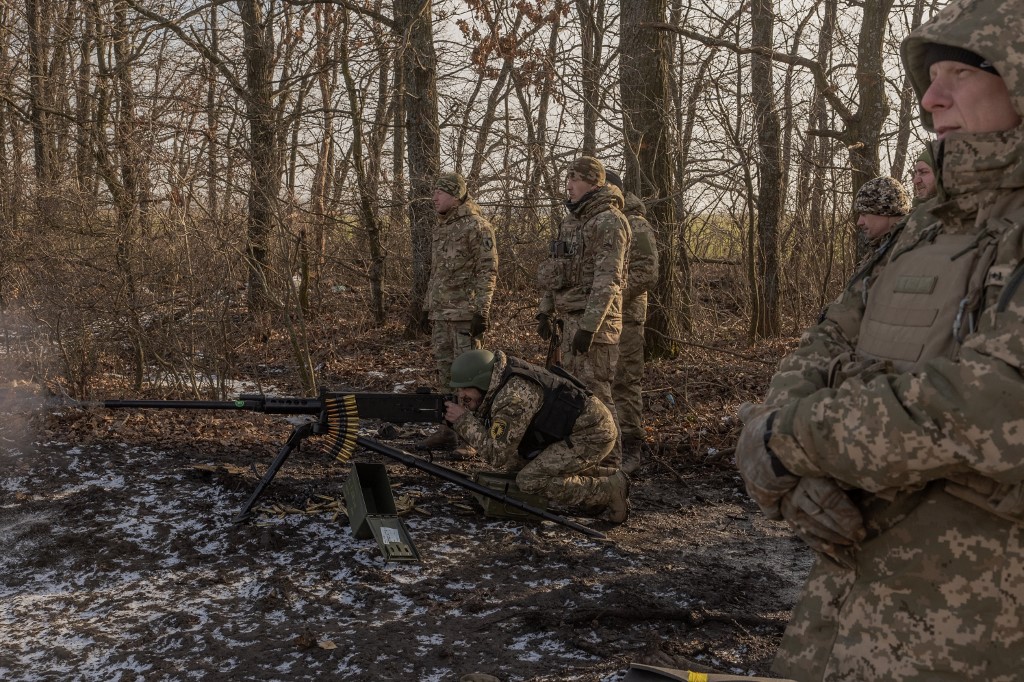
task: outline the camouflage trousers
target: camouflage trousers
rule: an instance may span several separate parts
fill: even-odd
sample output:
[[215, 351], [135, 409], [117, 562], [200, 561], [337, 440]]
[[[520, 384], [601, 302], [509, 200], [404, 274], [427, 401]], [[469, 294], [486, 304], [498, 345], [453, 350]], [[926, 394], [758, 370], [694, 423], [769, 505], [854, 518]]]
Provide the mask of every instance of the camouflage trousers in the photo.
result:
[[620, 339], [618, 356], [612, 390], [620, 430], [623, 440], [643, 440], [645, 433], [642, 424], [642, 393], [641, 384], [644, 372], [644, 324], [624, 321]]
[[609, 431], [607, 441], [603, 443], [588, 442], [575, 444], [571, 447], [563, 442], [551, 444], [517, 473], [516, 483], [524, 492], [542, 495], [558, 506], [573, 507], [603, 506], [606, 502], [602, 495], [602, 478], [581, 474], [608, 457], [616, 443], [615, 435]]
[[866, 522], [872, 534], [855, 555], [856, 569], [850, 570], [819, 556], [796, 606], [772, 667], [772, 672], [802, 682], [838, 682], [870, 680], [880, 682], [935, 682], [941, 680], [1021, 680], [1020, 654], [1024, 647], [1024, 524], [1001, 519], [990, 512], [945, 493], [940, 482], [934, 482], [909, 506], [900, 500], [880, 513], [866, 512]]
[[[587, 386], [593, 393], [610, 411], [617, 429], [619, 428], [615, 402], [612, 396], [612, 382], [614, 378], [619, 349], [618, 344], [594, 342], [589, 352], [582, 354], [577, 354], [572, 351], [571, 342], [579, 327], [579, 315], [566, 315], [562, 318], [564, 323], [562, 342], [562, 364], [565, 370], [572, 374]], [[621, 446], [617, 433], [615, 446], [606, 464], [618, 467], [621, 462], [622, 455]]]
[[436, 367], [438, 386], [443, 389], [449, 386], [451, 378], [450, 373], [452, 364], [455, 358], [467, 351], [481, 348], [481, 337], [471, 337], [470, 332], [470, 321], [457, 321], [434, 319], [432, 323], [431, 345]]

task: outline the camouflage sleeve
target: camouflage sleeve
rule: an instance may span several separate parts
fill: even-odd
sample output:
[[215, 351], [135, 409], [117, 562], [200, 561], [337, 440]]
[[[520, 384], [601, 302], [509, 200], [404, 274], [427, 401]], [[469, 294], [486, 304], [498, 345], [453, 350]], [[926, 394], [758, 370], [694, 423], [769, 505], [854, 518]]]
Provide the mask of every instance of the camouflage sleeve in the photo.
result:
[[833, 363], [844, 354], [852, 355], [863, 312], [863, 285], [854, 285], [846, 291], [824, 311], [821, 322], [804, 332], [797, 349], [783, 359], [771, 381], [763, 403], [770, 405], [781, 405], [806, 396], [828, 386], [829, 372]]
[[543, 389], [524, 379], [513, 377], [496, 395], [491, 407], [489, 428], [473, 413], [466, 413], [455, 422], [454, 429], [476, 450], [479, 457], [496, 469], [506, 471], [519, 469], [525, 462], [519, 457], [518, 447], [533, 417], [540, 408], [543, 400]]
[[594, 219], [587, 248], [593, 250], [594, 258], [594, 275], [586, 307], [579, 323], [580, 328], [594, 333], [599, 329], [612, 304], [620, 294], [624, 281], [625, 257], [630, 231], [625, 218], [619, 213], [605, 210]]
[[1024, 420], [1020, 407], [1024, 402], [1024, 300], [1015, 311], [988, 312], [994, 323], [967, 338], [958, 362], [942, 358], [927, 362], [920, 372], [878, 375], [866, 381], [856, 378], [848, 379], [836, 389], [825, 389], [783, 407], [777, 415], [770, 445], [784, 464], [793, 472], [805, 476], [829, 475], [855, 487], [876, 492], [964, 474], [978, 474], [1004, 484], [1024, 482]]
[[478, 238], [478, 249], [475, 286], [476, 296], [473, 310], [488, 318], [496, 283], [498, 264], [498, 257], [494, 231], [490, 224], [483, 218], [478, 218], [477, 222]]
[[550, 315], [554, 313], [555, 309], [553, 292], [546, 290], [542, 292], [538, 308], [538, 312]]
[[649, 222], [642, 217], [634, 217], [630, 222], [632, 229], [632, 237], [628, 270], [627, 281], [623, 294], [624, 300], [630, 300], [635, 297], [654, 288], [657, 283], [659, 266], [657, 246], [653, 229]]

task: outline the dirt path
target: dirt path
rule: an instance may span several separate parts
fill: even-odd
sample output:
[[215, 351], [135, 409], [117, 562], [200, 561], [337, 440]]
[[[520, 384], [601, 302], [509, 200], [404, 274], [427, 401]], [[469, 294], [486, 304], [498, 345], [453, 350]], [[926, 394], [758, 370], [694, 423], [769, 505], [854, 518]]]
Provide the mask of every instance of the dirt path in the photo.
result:
[[[549, 523], [537, 525], [483, 519], [463, 490], [397, 464], [387, 464], [397, 497], [413, 507], [404, 517], [422, 557], [421, 565], [384, 564], [375, 542], [354, 539], [345, 515], [328, 512], [260, 517], [258, 523], [239, 526], [230, 523], [260, 473], [276, 452], [280, 423], [205, 416], [178, 420], [157, 428], [137, 420], [70, 414], [49, 418], [27, 445], [8, 433], [0, 447], [0, 680], [455, 680], [469, 672], [487, 672], [503, 680], [618, 680], [629, 664], [663, 651], [736, 673], [765, 674], [810, 560], [809, 552], [780, 525], [764, 521], [747, 498], [727, 457], [703, 457], [691, 462], [660, 456], [643, 467], [633, 487], [633, 516], [602, 543]], [[295, 454], [269, 489], [268, 501], [303, 509], [324, 498], [338, 499], [349, 466], [331, 462], [315, 448]], [[375, 460], [369, 453], [357, 453], [356, 460]]]

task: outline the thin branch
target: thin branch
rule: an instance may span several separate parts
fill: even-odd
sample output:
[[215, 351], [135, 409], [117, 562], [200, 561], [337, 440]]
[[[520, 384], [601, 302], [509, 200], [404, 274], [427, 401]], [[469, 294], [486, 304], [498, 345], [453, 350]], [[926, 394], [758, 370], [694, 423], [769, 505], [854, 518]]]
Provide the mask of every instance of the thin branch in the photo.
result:
[[669, 23], [652, 22], [643, 24], [644, 27], [665, 31], [673, 32], [697, 41], [709, 47], [719, 47], [727, 49], [737, 54], [759, 54], [781, 63], [804, 67], [810, 71], [819, 89], [843, 121], [849, 126], [857, 117], [846, 105], [838, 95], [833, 86], [828, 80], [824, 69], [819, 63], [807, 58], [762, 48], [744, 47], [722, 39], [709, 37]]

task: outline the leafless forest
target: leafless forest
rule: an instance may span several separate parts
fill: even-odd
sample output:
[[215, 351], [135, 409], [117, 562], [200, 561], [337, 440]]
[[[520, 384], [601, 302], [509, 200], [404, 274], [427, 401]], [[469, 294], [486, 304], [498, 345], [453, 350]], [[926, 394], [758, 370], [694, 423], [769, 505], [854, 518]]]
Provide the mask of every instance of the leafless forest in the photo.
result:
[[[878, 174], [906, 178], [921, 144], [916, 102], [898, 61], [901, 38], [943, 4], [934, 0], [619, 0], [230, 0], [0, 0], [0, 546], [0, 675], [7, 679], [451, 679], [485, 670], [504, 680], [616, 680], [629, 661], [687, 658], [740, 674], [765, 674], [811, 556], [783, 525], [767, 522], [746, 497], [731, 461], [738, 402], [758, 399], [776, 362], [847, 280], [858, 258], [850, 207], [855, 188]], [[310, 510], [314, 499], [337, 498], [345, 467], [312, 454], [293, 458], [268, 496], [298, 513], [234, 530], [222, 519], [243, 501], [287, 432], [275, 420], [177, 414], [155, 417], [70, 409], [67, 398], [226, 398], [239, 387], [313, 396], [319, 387], [388, 390], [431, 382], [431, 362], [419, 314], [430, 268], [431, 184], [441, 171], [459, 170], [495, 227], [501, 264], [488, 344], [536, 360], [544, 354], [534, 330], [536, 266], [564, 213], [564, 168], [581, 152], [601, 157], [644, 200], [659, 237], [661, 276], [649, 310], [645, 418], [653, 453], [634, 478], [632, 518], [598, 547], [547, 527], [484, 523], [451, 488], [396, 470], [426, 562], [422, 569], [388, 569], [337, 520]], [[424, 434], [400, 432], [405, 444]]]
[[264, 2], [185, 3], [140, 1], [4, 0], [0, 6], [0, 297], [6, 321], [16, 315], [37, 331], [32, 360], [73, 395], [87, 395], [96, 373], [113, 371], [130, 378], [135, 389], [164, 384], [190, 393], [215, 394], [246, 366], [247, 347], [273, 331], [285, 332], [295, 374], [309, 390], [316, 385], [322, 334], [316, 318], [328, 318], [339, 332], [393, 325], [414, 336], [429, 265], [430, 187], [439, 170], [460, 170], [496, 226], [502, 263], [499, 295], [534, 304], [533, 269], [561, 215], [565, 165], [582, 150], [623, 171], [627, 188], [646, 199], [665, 256], [650, 318], [650, 353], [668, 358], [716, 312], [699, 310], [693, 270], [704, 263], [727, 263], [750, 339], [799, 331], [839, 289], [856, 260], [849, 199], [862, 181], [884, 173], [903, 178], [917, 146], [916, 104], [897, 61], [900, 38], [936, 8], [922, 1], [667, 2], [655, 0], [553, 2]]

